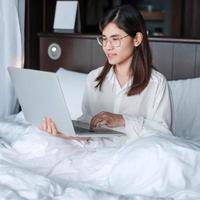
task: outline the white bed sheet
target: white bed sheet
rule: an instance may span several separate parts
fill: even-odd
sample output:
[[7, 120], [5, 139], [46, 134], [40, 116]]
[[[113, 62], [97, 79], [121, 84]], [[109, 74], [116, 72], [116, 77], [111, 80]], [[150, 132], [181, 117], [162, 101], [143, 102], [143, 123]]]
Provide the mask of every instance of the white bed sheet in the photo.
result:
[[[123, 146], [115, 145], [109, 140], [104, 141], [98, 140], [94, 141], [89, 144], [72, 141], [70, 142], [44, 133], [24, 122], [20, 115], [17, 115], [0, 121], [0, 197], [3, 199], [31, 199], [84, 199], [88, 200], [93, 199], [131, 199], [135, 200], [174, 199], [179, 200], [200, 199], [200, 146], [191, 141], [171, 136], [165, 136], [160, 131], [160, 136], [151, 136], [142, 138], [135, 141], [130, 141]], [[146, 131], [152, 131], [147, 128]]]

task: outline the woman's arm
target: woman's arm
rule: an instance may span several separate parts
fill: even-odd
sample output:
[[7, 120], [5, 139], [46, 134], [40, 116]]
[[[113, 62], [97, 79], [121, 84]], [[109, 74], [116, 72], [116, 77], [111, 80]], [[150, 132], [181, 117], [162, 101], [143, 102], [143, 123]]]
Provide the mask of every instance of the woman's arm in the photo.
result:
[[153, 98], [154, 98], [152, 106], [148, 108], [151, 114], [149, 118], [146, 118], [142, 116], [132, 116], [124, 114], [123, 116], [125, 121], [125, 132], [132, 137], [138, 137], [147, 134], [148, 131], [145, 130], [149, 129], [154, 130], [155, 133], [157, 130], [161, 130], [166, 133], [171, 135], [172, 125], [173, 112], [171, 99], [171, 95], [169, 87], [167, 82], [164, 78], [159, 84], [155, 94]]

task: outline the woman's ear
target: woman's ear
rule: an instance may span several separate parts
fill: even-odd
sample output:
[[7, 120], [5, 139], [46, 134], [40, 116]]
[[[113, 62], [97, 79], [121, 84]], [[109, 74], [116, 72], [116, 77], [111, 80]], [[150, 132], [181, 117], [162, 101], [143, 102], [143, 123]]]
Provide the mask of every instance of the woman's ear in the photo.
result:
[[137, 32], [136, 35], [133, 40], [134, 46], [134, 47], [138, 47], [142, 42], [143, 38], [143, 36], [141, 32]]

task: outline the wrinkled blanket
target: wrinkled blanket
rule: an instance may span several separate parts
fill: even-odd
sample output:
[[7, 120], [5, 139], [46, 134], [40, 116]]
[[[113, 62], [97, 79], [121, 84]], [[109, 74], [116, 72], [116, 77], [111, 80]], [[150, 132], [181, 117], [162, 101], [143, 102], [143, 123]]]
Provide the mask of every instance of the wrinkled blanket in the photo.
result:
[[[160, 130], [153, 129], [158, 134], [140, 138], [135, 141], [129, 141], [123, 145], [114, 143], [109, 139], [94, 139], [89, 142], [68, 141], [61, 138], [55, 137], [41, 131], [27, 123], [17, 115], [8, 118], [0, 120], [0, 199], [6, 199], [21, 200], [25, 199], [32, 200], [41, 200], [45, 199], [64, 200], [68, 199], [73, 200], [109, 199], [116, 200], [120, 199], [143, 200], [177, 200], [200, 199], [200, 145], [196, 144], [191, 141], [172, 136], [168, 136]], [[145, 131], [153, 132], [148, 126]]]

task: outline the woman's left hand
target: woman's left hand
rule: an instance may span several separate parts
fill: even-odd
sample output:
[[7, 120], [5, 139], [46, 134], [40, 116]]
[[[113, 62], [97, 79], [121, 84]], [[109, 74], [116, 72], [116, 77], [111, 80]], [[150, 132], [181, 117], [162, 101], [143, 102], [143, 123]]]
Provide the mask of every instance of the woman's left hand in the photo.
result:
[[122, 115], [120, 114], [116, 114], [108, 112], [101, 112], [97, 114], [91, 119], [90, 126], [92, 130], [93, 130], [98, 127], [104, 126], [104, 125], [109, 127], [112, 128], [116, 127], [125, 126], [125, 121]]

